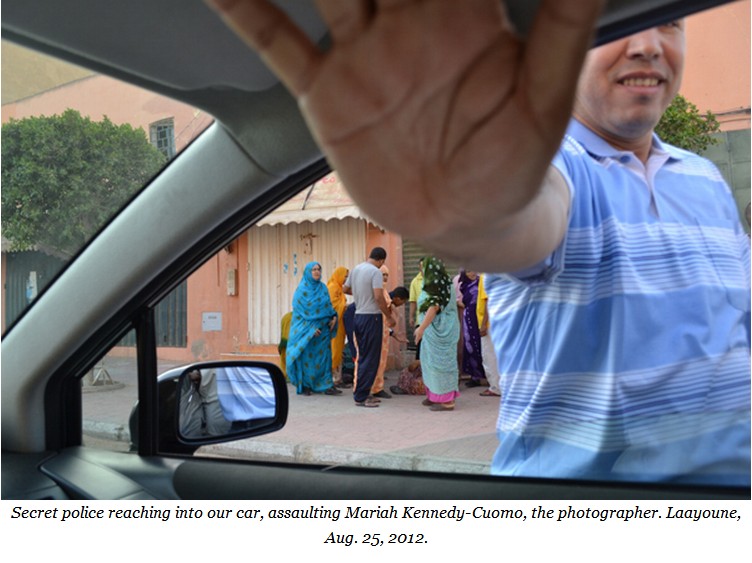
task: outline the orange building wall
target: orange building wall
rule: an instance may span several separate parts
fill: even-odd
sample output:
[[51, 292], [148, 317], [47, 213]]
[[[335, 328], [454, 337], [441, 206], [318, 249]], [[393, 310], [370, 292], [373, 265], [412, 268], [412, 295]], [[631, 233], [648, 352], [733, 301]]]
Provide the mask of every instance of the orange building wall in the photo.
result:
[[[239, 256], [247, 256], [247, 237], [241, 237], [214, 256], [188, 279], [188, 301], [187, 324], [188, 342], [187, 353], [191, 361], [222, 359], [222, 354], [238, 353], [247, 342], [248, 324], [248, 294], [247, 273], [244, 260], [240, 261]], [[222, 331], [204, 331], [202, 325], [203, 313], [218, 312], [222, 314]], [[235, 269], [235, 295], [228, 295], [228, 271]], [[164, 348], [159, 357], [164, 357], [172, 351]]]
[[403, 279], [402, 250], [401, 237], [392, 233], [385, 231], [369, 223], [366, 238], [366, 247], [363, 260], [366, 259], [372, 248], [379, 246], [385, 249], [387, 253], [387, 258], [385, 264], [389, 270], [390, 276], [387, 289], [391, 291], [399, 285], [403, 285]]
[[681, 93], [703, 113], [709, 110], [716, 114], [724, 131], [750, 128], [750, 6], [750, 0], [744, 0], [728, 4], [687, 18], [686, 25], [687, 56]]
[[102, 75], [95, 75], [48, 90], [37, 95], [7, 104], [2, 106], [2, 123], [7, 122], [10, 118], [19, 119], [32, 116], [49, 116], [63, 113], [67, 109], [72, 108], [95, 121], [101, 121], [105, 115], [116, 125], [129, 124], [136, 128], [143, 128], [148, 138], [149, 125], [163, 119], [174, 118], [175, 144], [178, 151], [186, 145], [214, 119], [210, 115], [183, 104], [142, 89]]

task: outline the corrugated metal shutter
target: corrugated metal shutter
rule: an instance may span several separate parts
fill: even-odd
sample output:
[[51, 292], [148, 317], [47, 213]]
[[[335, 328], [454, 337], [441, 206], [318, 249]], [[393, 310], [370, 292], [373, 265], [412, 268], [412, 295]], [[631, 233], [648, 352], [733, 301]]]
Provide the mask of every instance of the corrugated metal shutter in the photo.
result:
[[249, 230], [249, 328], [251, 344], [277, 344], [279, 340], [281, 317], [291, 309], [292, 297], [299, 283], [306, 264], [312, 261], [321, 262], [323, 271], [323, 282], [327, 281], [336, 267], [343, 266], [351, 269], [366, 258], [366, 221], [358, 219], [348, 218], [341, 220], [306, 222], [297, 224], [256, 226]]
[[26, 252], [10, 252], [6, 254], [5, 316], [5, 326], [9, 325], [24, 312], [30, 303], [30, 299], [27, 295], [27, 283], [33, 271], [36, 278], [37, 290], [39, 294], [61, 269], [65, 264], [64, 260], [36, 251], [28, 251]]
[[[187, 343], [187, 281], [185, 280], [161, 300], [154, 309], [156, 339], [158, 347], [185, 347]], [[135, 331], [129, 331], [118, 345], [136, 347], [136, 336]]]

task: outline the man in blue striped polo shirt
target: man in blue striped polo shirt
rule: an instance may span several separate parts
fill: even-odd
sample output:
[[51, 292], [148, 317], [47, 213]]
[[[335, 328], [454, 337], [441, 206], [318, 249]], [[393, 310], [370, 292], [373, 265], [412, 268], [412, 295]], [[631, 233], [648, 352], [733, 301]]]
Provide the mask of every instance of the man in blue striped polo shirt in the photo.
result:
[[489, 276], [487, 284], [495, 345], [504, 384], [497, 428], [501, 440], [491, 468], [495, 474], [604, 480], [663, 481], [740, 485], [750, 484], [750, 366], [749, 343], [750, 280], [749, 241], [741, 227], [737, 207], [720, 173], [709, 161], [661, 142], [652, 130], [679, 87], [684, 53], [683, 21], [651, 29], [590, 51], [580, 81], [572, 120], [553, 164], [557, 178], [565, 184], [570, 200], [566, 231], [555, 251], [537, 266], [515, 274]]

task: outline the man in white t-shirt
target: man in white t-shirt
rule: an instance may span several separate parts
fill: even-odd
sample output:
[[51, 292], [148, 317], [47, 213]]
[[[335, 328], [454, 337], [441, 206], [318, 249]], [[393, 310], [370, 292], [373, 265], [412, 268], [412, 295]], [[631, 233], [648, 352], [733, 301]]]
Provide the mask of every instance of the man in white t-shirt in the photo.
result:
[[386, 260], [386, 251], [380, 247], [374, 247], [371, 252], [368, 259], [351, 270], [350, 274], [343, 287], [344, 293], [353, 295], [355, 306], [354, 332], [357, 349], [357, 379], [353, 397], [357, 406], [378, 407], [379, 401], [369, 395], [380, 363], [384, 317], [392, 328], [395, 324], [383, 294], [383, 280], [380, 268]]

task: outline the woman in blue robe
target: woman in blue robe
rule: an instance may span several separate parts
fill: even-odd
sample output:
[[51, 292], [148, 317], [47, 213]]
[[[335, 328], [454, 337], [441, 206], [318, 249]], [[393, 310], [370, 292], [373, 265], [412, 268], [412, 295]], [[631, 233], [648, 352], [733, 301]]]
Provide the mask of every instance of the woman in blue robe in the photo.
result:
[[332, 305], [328, 289], [322, 281], [322, 269], [320, 263], [312, 262], [306, 265], [301, 281], [293, 296], [292, 317], [286, 352], [287, 375], [291, 384], [295, 386], [298, 394], [310, 395], [315, 392], [333, 395], [342, 394], [333, 386], [331, 370], [332, 361], [331, 350], [331, 340], [336, 334], [337, 314]]

